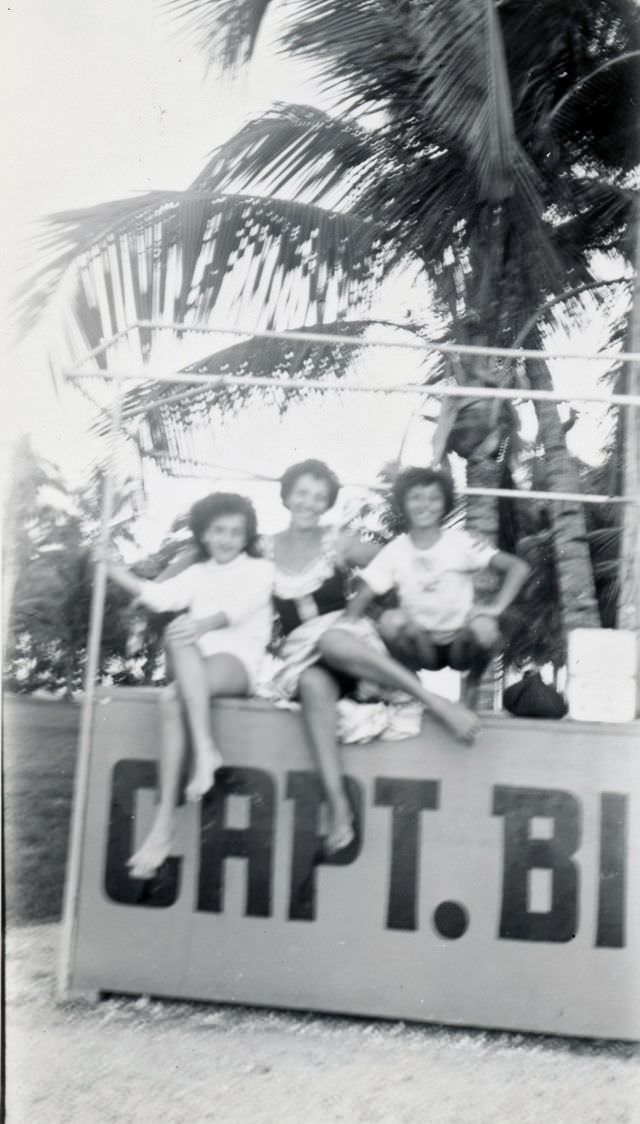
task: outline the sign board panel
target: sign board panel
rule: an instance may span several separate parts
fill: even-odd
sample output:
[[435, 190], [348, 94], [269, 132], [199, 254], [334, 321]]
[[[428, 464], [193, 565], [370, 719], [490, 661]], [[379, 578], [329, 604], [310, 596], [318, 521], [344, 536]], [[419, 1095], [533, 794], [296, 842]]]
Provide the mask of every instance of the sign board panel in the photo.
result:
[[639, 935], [640, 835], [640, 741], [638, 725], [608, 726], [487, 716], [475, 746], [463, 747], [427, 718], [419, 739], [344, 748], [346, 781], [358, 812], [359, 838], [350, 852], [330, 863], [313, 863], [322, 826], [322, 796], [298, 715], [258, 702], [223, 702], [214, 708], [214, 726], [227, 763], [218, 785], [201, 806], [180, 807], [174, 855], [148, 884], [128, 878], [126, 859], [141, 842], [152, 817], [160, 730], [159, 692], [151, 689], [114, 689], [97, 700], [70, 981], [72, 992], [118, 991], [569, 1035], [632, 1039], [640, 1037]]

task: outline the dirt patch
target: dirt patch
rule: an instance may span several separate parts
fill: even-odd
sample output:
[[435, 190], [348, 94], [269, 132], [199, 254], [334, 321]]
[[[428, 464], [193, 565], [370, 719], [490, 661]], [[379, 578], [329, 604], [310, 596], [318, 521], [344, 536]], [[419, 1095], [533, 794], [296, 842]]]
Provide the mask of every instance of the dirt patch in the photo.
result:
[[534, 1038], [526, 1035], [497, 1034], [199, 1004], [110, 997], [93, 1006], [75, 1002], [57, 1005], [54, 998], [54, 968], [59, 925], [14, 929], [8, 936], [7, 1090], [9, 1124], [158, 1124], [206, 1124], [334, 1124], [550, 1124], [633, 1124], [640, 1099], [639, 1068], [632, 1048], [624, 1045]]

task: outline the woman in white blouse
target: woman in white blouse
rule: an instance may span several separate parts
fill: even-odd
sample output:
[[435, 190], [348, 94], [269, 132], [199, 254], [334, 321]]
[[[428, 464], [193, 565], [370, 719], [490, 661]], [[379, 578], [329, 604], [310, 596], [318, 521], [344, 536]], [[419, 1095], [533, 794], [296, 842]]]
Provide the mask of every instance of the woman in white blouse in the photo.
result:
[[168, 627], [165, 637], [175, 679], [175, 691], [164, 715], [159, 805], [150, 832], [128, 863], [132, 877], [150, 878], [167, 857], [172, 847], [173, 823], [184, 751], [183, 705], [192, 738], [194, 757], [193, 772], [185, 793], [188, 800], [199, 801], [214, 784], [216, 771], [224, 761], [211, 731], [209, 701], [214, 696], [245, 696], [253, 691], [271, 634], [273, 565], [265, 559], [253, 556], [256, 537], [256, 516], [251, 502], [238, 494], [220, 493], [211, 495], [193, 505], [189, 524], [202, 559], [161, 583], [141, 580], [121, 566], [107, 560], [108, 576], [156, 612], [182, 612]]

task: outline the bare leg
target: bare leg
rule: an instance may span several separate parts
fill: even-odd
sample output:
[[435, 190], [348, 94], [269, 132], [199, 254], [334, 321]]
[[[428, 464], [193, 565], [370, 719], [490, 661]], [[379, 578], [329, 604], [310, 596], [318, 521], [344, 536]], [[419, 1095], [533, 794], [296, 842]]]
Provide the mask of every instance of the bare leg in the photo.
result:
[[174, 814], [177, 804], [180, 776], [185, 747], [185, 736], [184, 719], [174, 685], [164, 689], [161, 704], [161, 716], [162, 722], [159, 801], [151, 828], [141, 847], [128, 861], [130, 875], [135, 878], [149, 879], [169, 856], [173, 843]]
[[388, 610], [381, 615], [376, 625], [377, 630], [393, 658], [413, 671], [424, 670], [438, 670], [443, 666], [435, 643], [430, 633], [424, 629], [410, 630], [407, 615], [403, 610]]
[[480, 682], [493, 657], [499, 652], [502, 646], [502, 637], [497, 623], [493, 617], [477, 617], [455, 637], [451, 644], [450, 651], [451, 666], [459, 670], [469, 669], [463, 687], [463, 700], [468, 707], [475, 710], [478, 704], [478, 699]]
[[212, 695], [227, 695], [242, 696], [248, 694], [249, 684], [246, 669], [240, 660], [233, 655], [221, 653], [205, 659], [196, 644], [171, 640], [171, 656], [179, 692], [183, 701], [193, 741], [194, 759], [193, 775], [185, 791], [188, 800], [197, 801], [213, 786], [215, 773], [224, 761], [215, 743], [211, 729], [209, 700]]
[[423, 687], [416, 675], [385, 653], [380, 653], [366, 646], [346, 629], [338, 627], [327, 630], [319, 639], [318, 648], [323, 658], [329, 665], [360, 678], [371, 680], [380, 685], [390, 687], [404, 691], [423, 704], [425, 708], [450, 729], [459, 740], [472, 741], [477, 731], [478, 725], [476, 717], [462, 705], [447, 700]]
[[344, 790], [341, 766], [336, 738], [336, 706], [339, 696], [338, 687], [331, 675], [321, 667], [314, 666], [304, 671], [300, 677], [299, 689], [304, 725], [323, 783], [329, 808], [329, 831], [326, 841], [327, 851], [331, 852], [347, 846], [353, 838], [352, 814]]

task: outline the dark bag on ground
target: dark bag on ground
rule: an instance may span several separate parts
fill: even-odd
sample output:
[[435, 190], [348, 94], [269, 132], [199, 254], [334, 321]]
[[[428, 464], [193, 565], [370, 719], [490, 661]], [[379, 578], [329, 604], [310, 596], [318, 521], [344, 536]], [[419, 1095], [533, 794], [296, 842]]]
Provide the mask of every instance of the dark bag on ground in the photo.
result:
[[527, 672], [522, 679], [505, 690], [503, 694], [503, 704], [505, 709], [515, 716], [536, 718], [559, 719], [566, 715], [568, 708], [565, 698], [553, 687], [544, 683], [539, 672]]

